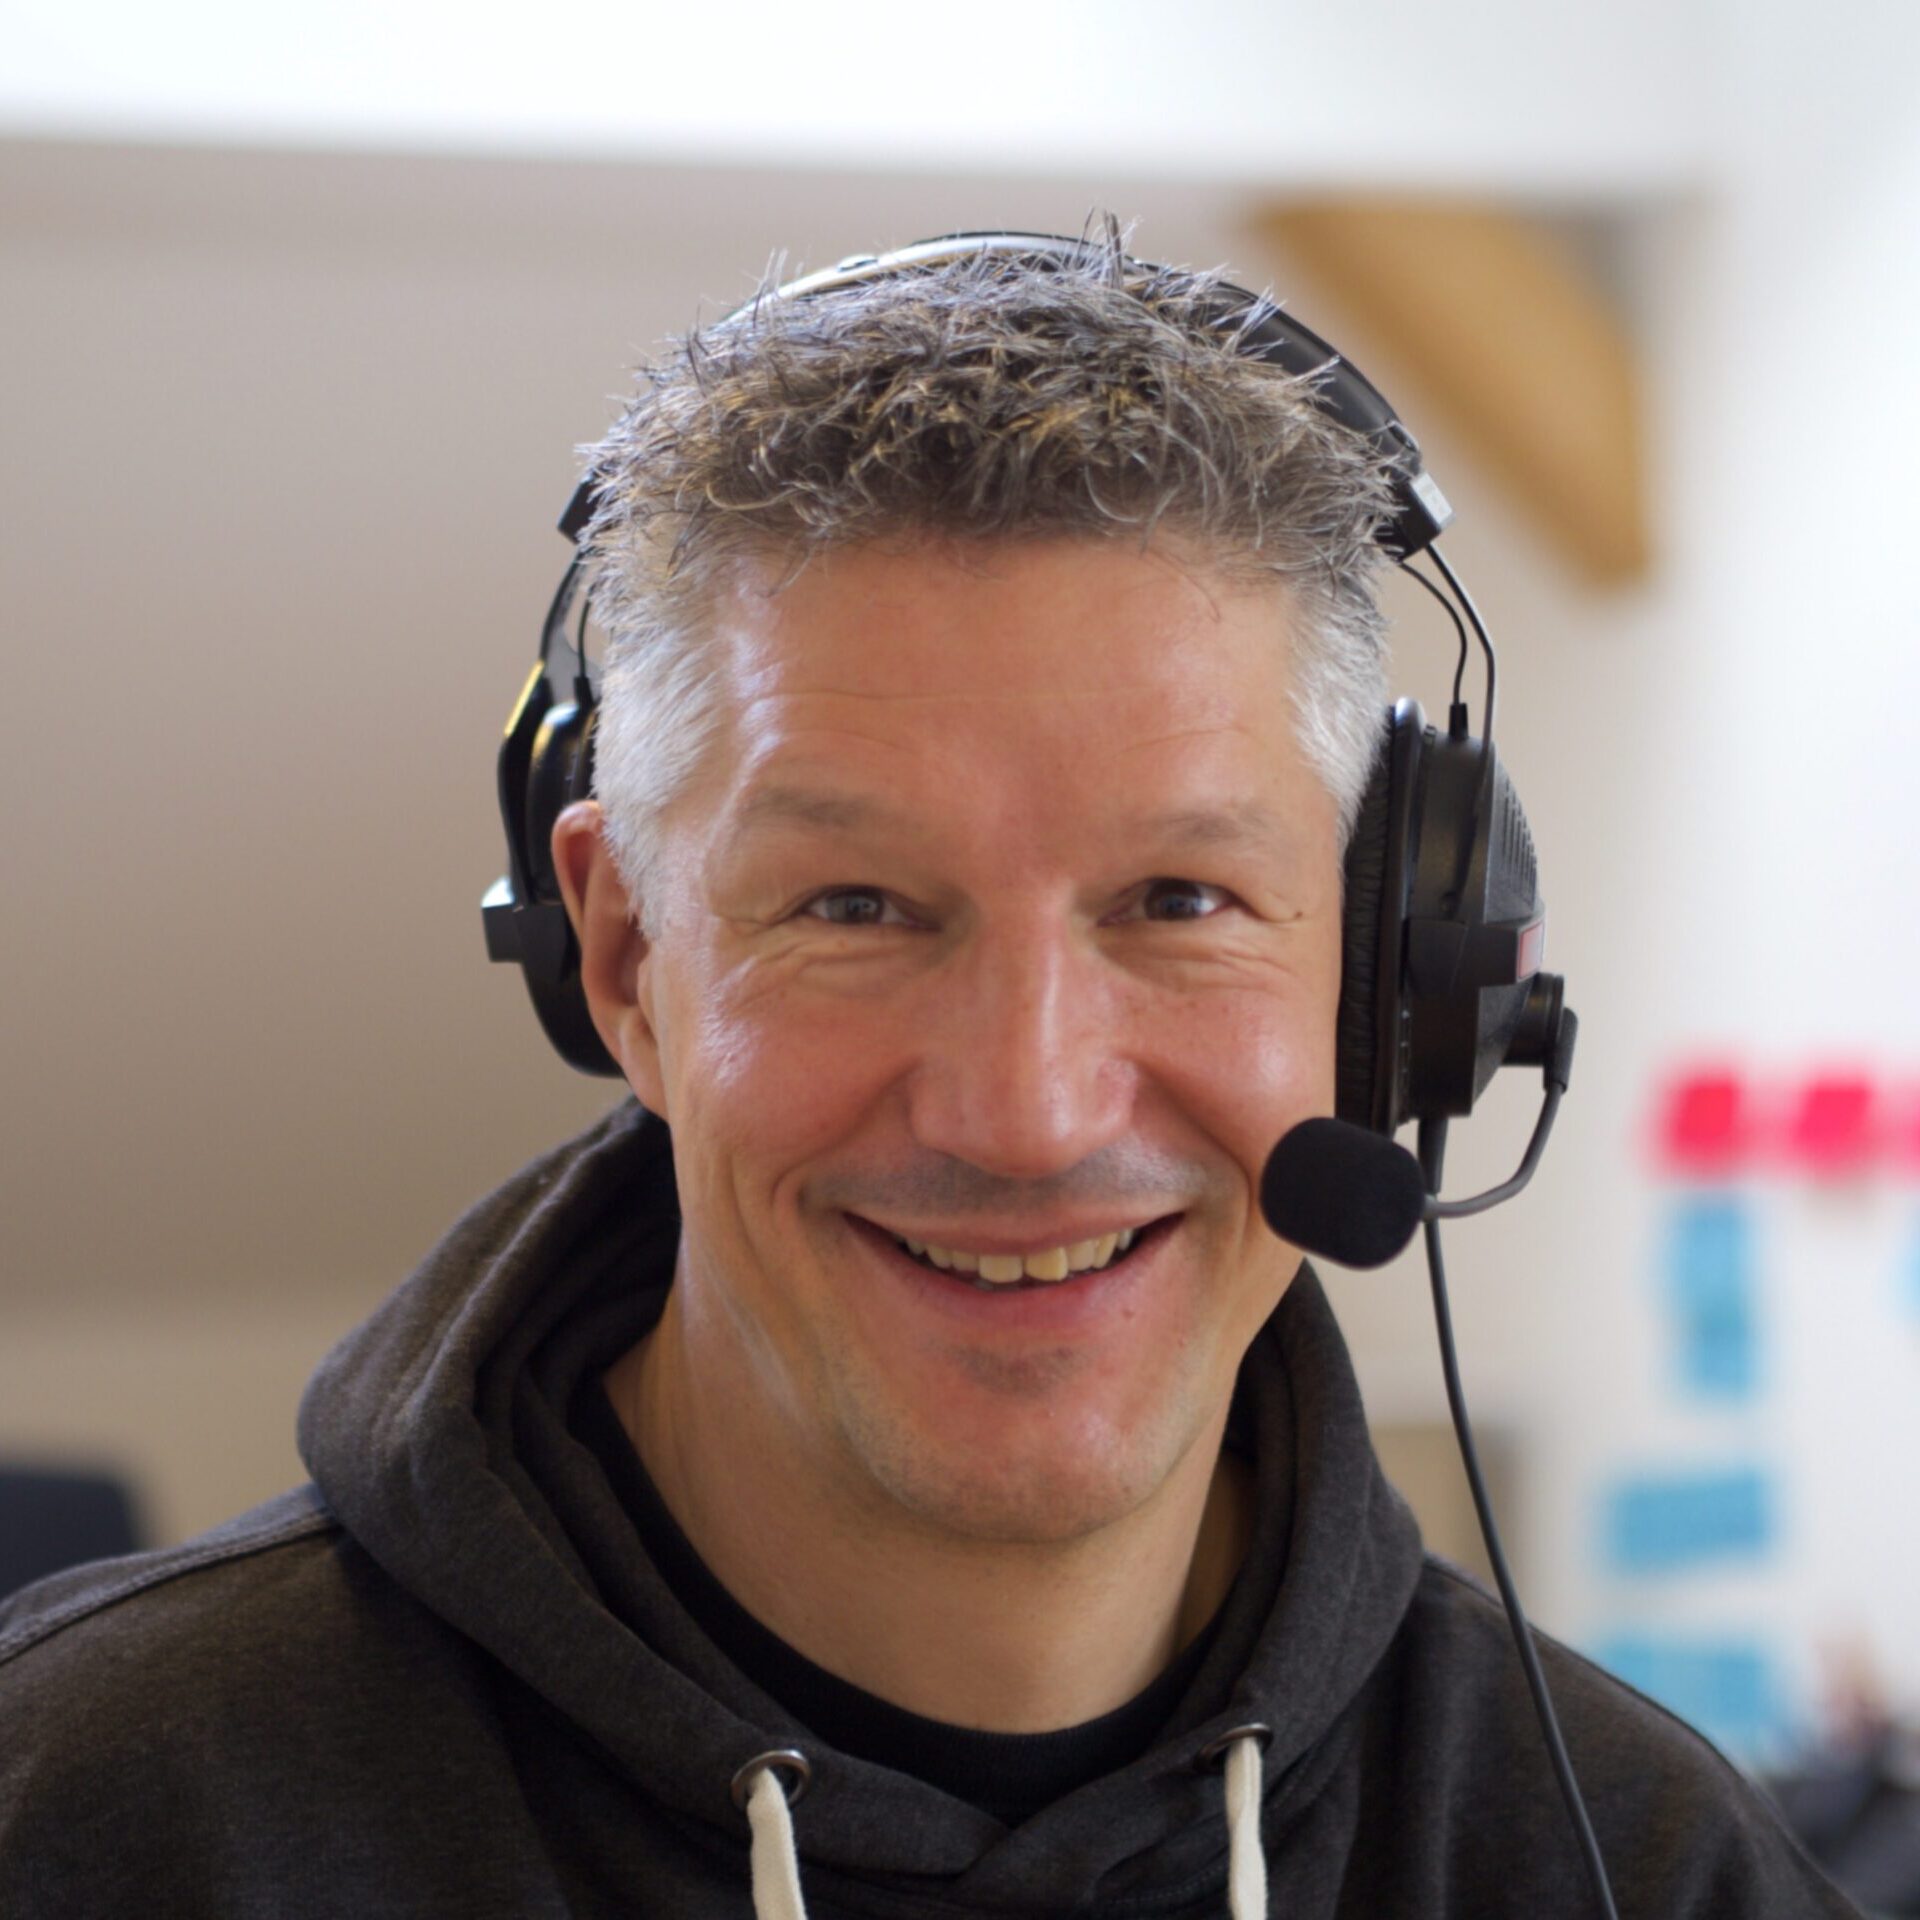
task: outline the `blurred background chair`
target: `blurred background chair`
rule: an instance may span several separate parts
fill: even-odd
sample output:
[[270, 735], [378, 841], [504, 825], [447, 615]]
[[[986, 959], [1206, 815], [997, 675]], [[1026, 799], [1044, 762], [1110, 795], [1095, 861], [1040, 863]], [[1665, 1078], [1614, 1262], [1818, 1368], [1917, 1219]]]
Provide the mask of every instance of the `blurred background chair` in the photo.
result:
[[135, 1551], [144, 1544], [131, 1490], [121, 1478], [99, 1472], [0, 1466], [0, 1599], [44, 1576], [84, 1562]]

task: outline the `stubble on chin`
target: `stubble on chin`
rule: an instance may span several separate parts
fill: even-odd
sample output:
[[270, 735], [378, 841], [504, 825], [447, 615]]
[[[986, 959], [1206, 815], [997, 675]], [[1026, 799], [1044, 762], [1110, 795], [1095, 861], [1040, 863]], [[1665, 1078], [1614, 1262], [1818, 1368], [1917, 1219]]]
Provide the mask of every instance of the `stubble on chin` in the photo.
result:
[[928, 1431], [919, 1409], [910, 1411], [858, 1390], [840, 1394], [839, 1424], [849, 1452], [876, 1500], [898, 1524], [952, 1543], [1063, 1548], [1097, 1535], [1137, 1510], [1163, 1485], [1205, 1422], [1184, 1418], [1181, 1405], [1163, 1405], [1148, 1420], [1122, 1429], [1109, 1423], [1062, 1420], [1051, 1430], [1032, 1417], [1035, 1402], [1057, 1395], [1084, 1367], [1084, 1356], [1069, 1349], [1017, 1356], [968, 1353], [958, 1359], [970, 1386], [1004, 1398], [1028, 1440], [1017, 1448], [986, 1450]]

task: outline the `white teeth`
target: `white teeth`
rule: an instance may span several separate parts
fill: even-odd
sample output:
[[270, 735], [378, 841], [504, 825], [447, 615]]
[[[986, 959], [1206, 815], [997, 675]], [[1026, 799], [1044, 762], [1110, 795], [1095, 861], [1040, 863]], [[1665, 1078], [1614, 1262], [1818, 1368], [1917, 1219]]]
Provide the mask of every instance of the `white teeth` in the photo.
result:
[[1104, 1268], [1117, 1254], [1124, 1253], [1135, 1243], [1137, 1229], [1124, 1230], [1027, 1255], [979, 1254], [903, 1237], [902, 1242], [909, 1252], [944, 1270], [970, 1274], [989, 1284], [1010, 1284], [1023, 1280], [1057, 1283], [1076, 1273]]

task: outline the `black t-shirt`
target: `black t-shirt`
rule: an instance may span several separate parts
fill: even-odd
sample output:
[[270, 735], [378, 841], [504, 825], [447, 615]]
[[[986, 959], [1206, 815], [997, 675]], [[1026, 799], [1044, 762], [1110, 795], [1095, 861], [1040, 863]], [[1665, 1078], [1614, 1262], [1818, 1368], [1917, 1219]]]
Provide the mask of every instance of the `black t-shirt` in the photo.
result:
[[780, 1640], [738, 1603], [706, 1566], [671, 1515], [616, 1415], [597, 1372], [584, 1376], [568, 1410], [571, 1431], [595, 1454], [661, 1577], [733, 1664], [822, 1741], [844, 1753], [917, 1778], [1014, 1826], [1072, 1790], [1132, 1762], [1148, 1749], [1193, 1682], [1218, 1629], [1219, 1614], [1142, 1693], [1116, 1710], [1081, 1725], [1045, 1734], [1006, 1734], [956, 1727], [908, 1712], [829, 1673]]

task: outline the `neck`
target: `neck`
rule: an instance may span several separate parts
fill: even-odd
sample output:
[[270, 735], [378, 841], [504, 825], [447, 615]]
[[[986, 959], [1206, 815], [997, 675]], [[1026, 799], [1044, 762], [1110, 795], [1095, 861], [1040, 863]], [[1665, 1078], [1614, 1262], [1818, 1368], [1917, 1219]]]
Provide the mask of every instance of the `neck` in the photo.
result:
[[1220, 1448], [1225, 1409], [1158, 1489], [1125, 1518], [1072, 1542], [1035, 1544], [957, 1538], [931, 1530], [877, 1501], [856, 1509], [826, 1492], [779, 1436], [744, 1432], [739, 1401], [696, 1391], [674, 1289], [659, 1327], [607, 1371], [607, 1394], [668, 1508], [712, 1573], [762, 1624], [819, 1667], [906, 1710], [952, 1725], [1015, 1733], [1047, 1731], [1080, 1724], [1116, 1709], [1144, 1689], [1211, 1620], [1239, 1569], [1251, 1527], [1252, 1477], [1244, 1462]]

